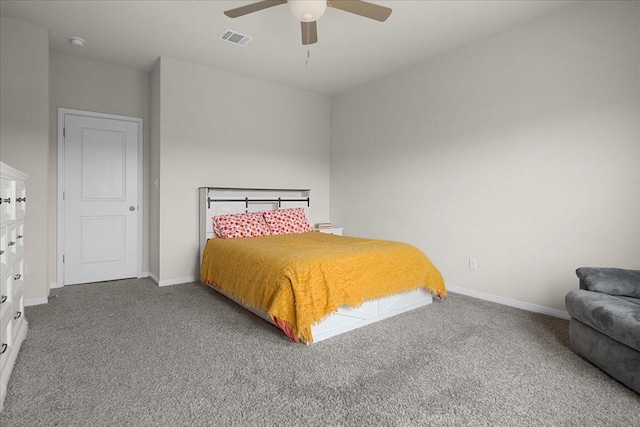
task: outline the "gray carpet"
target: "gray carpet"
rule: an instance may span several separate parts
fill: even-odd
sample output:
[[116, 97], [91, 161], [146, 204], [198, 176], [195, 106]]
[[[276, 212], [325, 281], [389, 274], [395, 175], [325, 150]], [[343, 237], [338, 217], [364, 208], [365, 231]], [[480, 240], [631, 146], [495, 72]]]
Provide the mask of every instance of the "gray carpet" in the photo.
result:
[[202, 285], [193, 283], [161, 288], [146, 279], [71, 286], [53, 291], [48, 304], [26, 308], [29, 330], [12, 375], [0, 423], [4, 426], [199, 425], [368, 425], [487, 425], [637, 426], [640, 421], [640, 397], [569, 350], [567, 321], [454, 294], [449, 299], [310, 346], [290, 343], [279, 330]]

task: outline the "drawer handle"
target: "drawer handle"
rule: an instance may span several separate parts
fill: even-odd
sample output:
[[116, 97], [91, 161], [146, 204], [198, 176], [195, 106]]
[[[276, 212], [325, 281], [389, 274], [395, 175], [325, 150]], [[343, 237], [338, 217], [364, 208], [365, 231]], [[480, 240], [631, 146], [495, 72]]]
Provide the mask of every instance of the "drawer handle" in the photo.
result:
[[5, 343], [2, 344], [2, 350], [1, 348], [0, 354], [4, 354], [8, 347], [9, 346]]
[[9, 198], [5, 198], [7, 199], [0, 199], [1, 200], [5, 203], [10, 203], [11, 201], [11, 199]]
[[26, 202], [26, 197], [21, 197], [23, 198], [17, 198], [16, 201], [19, 202]]
[[17, 239], [19, 239], [23, 238], [23, 235], [17, 235]]
[[0, 250], [0, 255], [2, 255], [6, 252], [4, 250]]
[[21, 274], [17, 274], [14, 276], [14, 280], [18, 280], [22, 277]]
[[8, 241], [8, 246], [12, 246], [16, 244], [16, 242], [14, 242], [10, 241], [9, 243]]
[[0, 302], [0, 304], [6, 302], [7, 298], [7, 296], [6, 295], [2, 295]]
[[16, 319], [17, 319], [21, 317], [22, 313], [23, 312], [19, 311], [15, 314], [17, 315], [13, 318]]

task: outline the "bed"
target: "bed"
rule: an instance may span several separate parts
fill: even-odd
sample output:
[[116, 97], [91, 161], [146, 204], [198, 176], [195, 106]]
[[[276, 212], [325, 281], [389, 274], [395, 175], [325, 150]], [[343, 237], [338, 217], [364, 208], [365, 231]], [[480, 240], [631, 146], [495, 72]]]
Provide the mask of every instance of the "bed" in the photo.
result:
[[431, 303], [434, 297], [447, 296], [441, 273], [419, 249], [404, 243], [327, 234], [313, 231], [308, 224], [310, 202], [309, 190], [271, 190], [214, 188], [200, 188], [201, 268], [201, 281], [227, 297], [280, 328], [293, 341], [310, 344]]

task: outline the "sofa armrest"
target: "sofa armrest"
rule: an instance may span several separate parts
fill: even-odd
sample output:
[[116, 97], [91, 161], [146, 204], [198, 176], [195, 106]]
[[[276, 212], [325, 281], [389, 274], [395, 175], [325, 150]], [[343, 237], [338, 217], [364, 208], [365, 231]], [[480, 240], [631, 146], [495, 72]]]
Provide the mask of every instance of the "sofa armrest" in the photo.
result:
[[618, 296], [624, 296], [640, 298], [640, 270], [631, 270], [616, 268], [599, 268], [581, 267], [576, 270], [576, 274], [580, 280], [580, 288], [592, 291]]

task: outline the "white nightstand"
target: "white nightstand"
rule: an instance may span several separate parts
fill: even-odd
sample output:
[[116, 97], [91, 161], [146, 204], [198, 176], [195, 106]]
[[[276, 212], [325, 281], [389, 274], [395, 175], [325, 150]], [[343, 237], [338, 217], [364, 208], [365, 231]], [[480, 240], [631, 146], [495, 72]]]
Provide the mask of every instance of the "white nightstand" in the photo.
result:
[[339, 235], [342, 236], [343, 234], [343, 228], [341, 227], [331, 227], [333, 228], [316, 229], [316, 231], [327, 234]]

